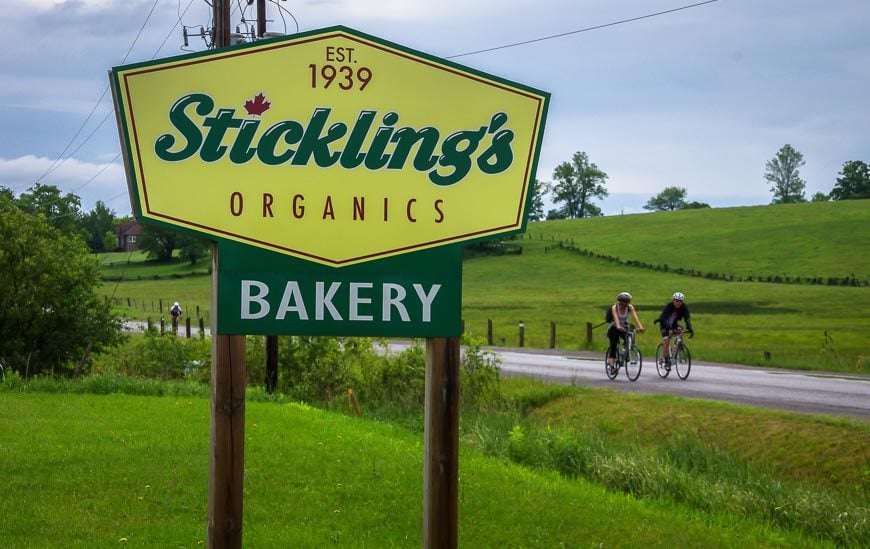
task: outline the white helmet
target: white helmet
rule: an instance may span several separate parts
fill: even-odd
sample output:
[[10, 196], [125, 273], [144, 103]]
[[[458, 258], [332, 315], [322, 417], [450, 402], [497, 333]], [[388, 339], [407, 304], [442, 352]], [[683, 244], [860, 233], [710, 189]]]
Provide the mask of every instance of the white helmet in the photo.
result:
[[673, 295], [673, 300], [682, 301], [684, 301], [684, 294], [680, 292], [675, 292]]
[[617, 295], [617, 301], [627, 303], [631, 301], [632, 297], [630, 293], [626, 292], [622, 292]]

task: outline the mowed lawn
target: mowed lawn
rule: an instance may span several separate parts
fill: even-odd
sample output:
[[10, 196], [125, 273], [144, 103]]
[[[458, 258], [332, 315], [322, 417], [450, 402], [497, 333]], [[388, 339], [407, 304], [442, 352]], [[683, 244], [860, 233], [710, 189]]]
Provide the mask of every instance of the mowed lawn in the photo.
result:
[[[4, 485], [0, 503], [0, 546], [11, 547], [199, 546], [206, 538], [209, 402], [201, 398], [71, 395], [1, 392], [0, 401], [0, 478]], [[249, 402], [246, 406], [244, 540], [248, 547], [419, 547], [421, 543], [422, 497], [422, 437], [389, 425], [336, 415], [299, 405]], [[581, 480], [566, 480], [554, 474], [533, 471], [463, 449], [460, 458], [459, 505], [459, 545], [466, 547], [572, 547], [627, 546], [764, 547], [825, 546], [819, 542], [750, 521], [702, 513], [664, 501], [646, 501], [611, 492]]]

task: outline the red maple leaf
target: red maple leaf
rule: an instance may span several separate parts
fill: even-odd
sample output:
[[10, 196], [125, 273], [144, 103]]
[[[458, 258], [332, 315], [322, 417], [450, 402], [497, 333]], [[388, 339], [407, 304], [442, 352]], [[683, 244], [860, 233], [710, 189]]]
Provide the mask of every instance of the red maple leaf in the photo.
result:
[[271, 102], [265, 100], [265, 97], [262, 92], [254, 97], [253, 101], [249, 100], [245, 102], [244, 107], [249, 115], [260, 115], [271, 107]]

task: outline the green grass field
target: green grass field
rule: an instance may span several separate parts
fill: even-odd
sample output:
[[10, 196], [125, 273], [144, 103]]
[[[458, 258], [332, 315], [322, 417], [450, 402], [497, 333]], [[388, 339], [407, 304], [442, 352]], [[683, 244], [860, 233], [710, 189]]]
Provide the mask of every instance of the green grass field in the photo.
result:
[[866, 282], [870, 278], [870, 199], [834, 202], [706, 209], [547, 222], [530, 224], [526, 233], [533, 238], [544, 237], [572, 241], [575, 246], [624, 259], [744, 277], [750, 276], [855, 277]]
[[[605, 349], [604, 327], [596, 328], [592, 345], [585, 345], [586, 322], [598, 325], [603, 321], [603, 312], [619, 291], [631, 291], [648, 333], [638, 340], [646, 357], [654, 355], [659, 337], [652, 322], [675, 290], [685, 292], [699, 336], [690, 341], [694, 359], [755, 365], [862, 373], [870, 373], [870, 350], [864, 337], [870, 327], [870, 286], [845, 286], [725, 281], [673, 273], [676, 267], [735, 276], [852, 277], [862, 282], [870, 279], [870, 200], [808, 204], [696, 210], [576, 220], [530, 223], [525, 239], [515, 241], [523, 246], [523, 255], [479, 257], [465, 261], [463, 271], [463, 316], [467, 331], [479, 336], [486, 335], [487, 320], [493, 320], [495, 345], [518, 346], [518, 322], [524, 322], [526, 346], [547, 347], [551, 320], [556, 323], [558, 349]], [[203, 312], [210, 308], [211, 278], [206, 276], [175, 279], [103, 283], [102, 293], [123, 299], [122, 313], [134, 318], [158, 317], [151, 303], [180, 301], [190, 313], [198, 304]], [[628, 260], [670, 265], [667, 272], [631, 266], [585, 256], [565, 249], [547, 249], [560, 239], [575, 246]], [[141, 304], [126, 307], [126, 297]]]
[[[0, 501], [0, 543], [4, 547], [110, 546], [115, 545], [194, 547], [204, 542], [206, 525], [209, 401], [198, 397], [140, 397], [120, 395], [67, 395], [0, 391], [0, 465], [4, 493]], [[300, 405], [250, 402], [246, 406], [244, 541], [249, 547], [317, 547], [329, 545], [364, 547], [420, 547], [422, 510], [422, 437], [386, 424], [332, 414]], [[636, 499], [581, 480], [529, 469], [487, 457], [464, 446], [460, 458], [459, 505], [459, 545], [467, 547], [587, 547], [592, 546], [801, 547], [828, 546], [799, 532], [776, 529], [757, 521], [697, 511], [664, 499]]]

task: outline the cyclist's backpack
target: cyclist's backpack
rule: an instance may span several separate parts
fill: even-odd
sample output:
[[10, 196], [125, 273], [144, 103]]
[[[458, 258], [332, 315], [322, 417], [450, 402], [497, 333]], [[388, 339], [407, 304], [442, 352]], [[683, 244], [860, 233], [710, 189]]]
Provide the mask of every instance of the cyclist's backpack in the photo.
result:
[[605, 316], [604, 318], [606, 323], [612, 323], [614, 319], [613, 318], [612, 306], [609, 306], [606, 311]]

